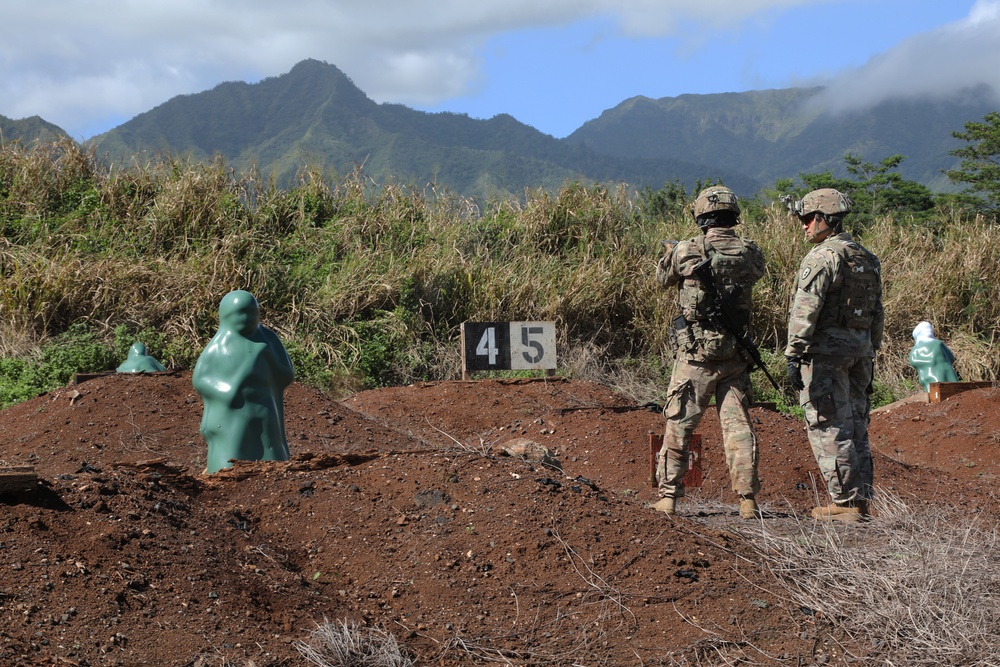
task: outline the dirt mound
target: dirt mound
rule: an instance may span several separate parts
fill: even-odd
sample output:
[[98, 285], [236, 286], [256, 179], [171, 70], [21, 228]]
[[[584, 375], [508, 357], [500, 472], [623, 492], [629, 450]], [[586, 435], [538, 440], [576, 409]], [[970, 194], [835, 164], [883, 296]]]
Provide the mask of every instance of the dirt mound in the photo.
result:
[[[751, 646], [778, 661], [811, 660], [817, 635], [807, 611], [791, 607], [761, 576], [745, 540], [730, 529], [740, 521], [720, 450], [718, 420], [710, 412], [702, 426], [704, 483], [681, 502], [676, 519], [649, 510], [649, 436], [662, 433], [662, 416], [594, 383], [560, 380], [443, 382], [364, 392], [339, 402], [296, 383], [286, 393], [286, 427], [293, 459], [283, 463], [241, 463], [215, 476], [204, 476], [205, 448], [198, 431], [202, 407], [187, 373], [108, 375], [0, 411], [4, 465], [32, 465], [41, 480], [36, 491], [0, 496], [0, 665], [306, 665], [294, 645], [326, 618], [382, 626], [425, 664], [453, 665], [501, 659], [511, 664], [666, 664], [698, 661], [724, 642]], [[874, 415], [872, 432], [877, 484], [899, 493], [984, 508], [993, 507], [1000, 427], [997, 390], [975, 390], [938, 404], [913, 402]], [[815, 465], [800, 421], [760, 407], [752, 411], [761, 447], [762, 505], [771, 524], [789, 520], [815, 503]], [[547, 449], [560, 465], [505, 455], [504, 444], [527, 439]]]

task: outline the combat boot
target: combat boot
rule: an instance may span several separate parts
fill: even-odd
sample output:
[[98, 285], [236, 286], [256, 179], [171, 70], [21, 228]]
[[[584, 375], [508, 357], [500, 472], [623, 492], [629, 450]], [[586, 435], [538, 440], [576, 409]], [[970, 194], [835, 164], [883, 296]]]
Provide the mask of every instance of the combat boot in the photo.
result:
[[664, 497], [659, 499], [656, 503], [652, 504], [651, 507], [656, 510], [664, 513], [668, 515], [675, 515], [675, 499], [671, 497]]
[[739, 506], [740, 519], [749, 520], [760, 518], [760, 511], [753, 494], [741, 496]]
[[870, 517], [867, 500], [857, 499], [840, 504], [832, 503], [826, 506], [814, 508], [810, 514], [816, 520], [827, 521], [856, 522], [867, 520]]

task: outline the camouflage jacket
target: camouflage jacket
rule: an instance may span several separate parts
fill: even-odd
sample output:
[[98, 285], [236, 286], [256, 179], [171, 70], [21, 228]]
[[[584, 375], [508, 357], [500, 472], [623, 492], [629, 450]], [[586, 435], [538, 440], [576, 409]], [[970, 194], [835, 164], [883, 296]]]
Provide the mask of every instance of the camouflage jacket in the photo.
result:
[[677, 243], [670, 252], [659, 260], [656, 269], [656, 279], [664, 287], [678, 286], [678, 304], [687, 327], [676, 327], [678, 352], [692, 359], [711, 360], [729, 359], [738, 353], [738, 345], [734, 336], [723, 330], [708, 315], [711, 297], [694, 271], [695, 266], [707, 258], [711, 259], [717, 289], [731, 299], [744, 313], [749, 322], [753, 285], [764, 275], [765, 265], [763, 253], [753, 241], [741, 238], [732, 228], [709, 228], [706, 235]]
[[811, 353], [859, 357], [872, 356], [881, 346], [884, 323], [880, 263], [874, 255], [853, 240], [849, 233], [842, 232], [825, 240], [810, 251], [800, 265], [789, 315], [786, 357], [798, 357]]

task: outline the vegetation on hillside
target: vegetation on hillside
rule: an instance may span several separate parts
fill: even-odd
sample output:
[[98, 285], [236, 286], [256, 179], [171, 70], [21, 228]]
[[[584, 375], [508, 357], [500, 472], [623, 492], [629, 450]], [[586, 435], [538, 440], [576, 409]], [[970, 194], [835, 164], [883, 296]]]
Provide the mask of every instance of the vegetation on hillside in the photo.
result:
[[[381, 183], [392, 180], [422, 187], [429, 183], [466, 197], [521, 197], [526, 188], [556, 192], [566, 180], [655, 184], [677, 177], [684, 179], [705, 167], [694, 167], [690, 153], [665, 150], [655, 157], [616, 157], [595, 151], [583, 143], [557, 139], [504, 114], [486, 120], [455, 113], [427, 113], [396, 104], [376, 104], [336, 66], [310, 59], [298, 63], [286, 74], [255, 83], [227, 82], [200, 93], [178, 96], [84, 143], [101, 161], [118, 164], [157, 159], [160, 152], [201, 161], [220, 155], [238, 172], [258, 168], [284, 186], [293, 185], [304, 164], [341, 177], [361, 165], [368, 176]], [[732, 169], [725, 161], [712, 172], [740, 191], [758, 188], [757, 179]]]
[[9, 141], [19, 141], [25, 143], [58, 141], [69, 136], [66, 132], [57, 126], [44, 120], [37, 116], [16, 120], [0, 115], [0, 142]]
[[961, 159], [960, 168], [948, 172], [948, 177], [954, 181], [968, 185], [970, 190], [984, 198], [988, 206], [1000, 209], [1000, 112], [995, 111], [987, 114], [981, 122], [971, 121], [966, 123], [964, 132], [953, 132], [953, 136], [966, 142], [966, 145], [951, 153]]
[[[218, 301], [232, 289], [249, 289], [261, 302], [262, 320], [285, 340], [300, 380], [340, 394], [364, 388], [460, 377], [459, 327], [462, 321], [552, 320], [557, 323], [560, 372], [606, 382], [646, 402], [661, 399], [673, 360], [667, 326], [674, 314], [673, 297], [658, 290], [651, 278], [661, 239], [691, 237], [697, 233], [686, 208], [691, 196], [676, 182], [654, 192], [567, 183], [557, 192], [528, 192], [524, 198], [479, 202], [454, 195], [370, 182], [361, 171], [333, 181], [317, 170], [301, 171], [293, 187], [279, 187], [255, 171], [238, 172], [221, 162], [164, 161], [111, 172], [71, 140], [30, 147], [17, 143], [0, 144], [0, 271], [0, 400], [4, 405], [65, 384], [73, 373], [114, 369], [137, 339], [168, 367], [191, 368], [216, 327]], [[874, 204], [854, 231], [882, 258], [888, 337], [877, 362], [878, 400], [885, 402], [916, 387], [907, 360], [914, 324], [928, 319], [957, 355], [962, 378], [995, 380], [1000, 364], [994, 345], [1000, 320], [1000, 229], [993, 218], [953, 206], [883, 209]], [[768, 258], [767, 274], [755, 293], [755, 319], [759, 344], [775, 378], [785, 377], [781, 354], [793, 275], [807, 248], [798, 225], [779, 203], [762, 198], [746, 202], [742, 233], [757, 240]], [[859, 187], [872, 187], [872, 178], [885, 178], [889, 162], [874, 167], [858, 159]], [[908, 185], [890, 179], [872, 201], [889, 201]], [[761, 378], [755, 377], [760, 399], [785, 403]], [[803, 189], [820, 177], [803, 175]]]

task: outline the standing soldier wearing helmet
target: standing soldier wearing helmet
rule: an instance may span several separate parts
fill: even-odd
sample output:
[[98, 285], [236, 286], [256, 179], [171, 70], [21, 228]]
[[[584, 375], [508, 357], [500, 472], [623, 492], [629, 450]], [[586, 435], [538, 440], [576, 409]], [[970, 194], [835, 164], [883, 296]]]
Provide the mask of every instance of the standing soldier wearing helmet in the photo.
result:
[[812, 516], [818, 520], [858, 521], [868, 517], [873, 481], [873, 468], [868, 436], [874, 357], [882, 342], [884, 318], [879, 260], [842, 229], [843, 218], [851, 211], [851, 199], [833, 188], [813, 190], [801, 200], [789, 204], [790, 209], [799, 219], [808, 242], [816, 245], [801, 261], [789, 317], [786, 356], [792, 386], [800, 392], [810, 444], [831, 498], [830, 504], [812, 509]]
[[[665, 288], [677, 286], [681, 315], [674, 320], [677, 343], [676, 357], [664, 412], [666, 423], [663, 444], [657, 457], [657, 476], [659, 500], [652, 507], [667, 514], [674, 514], [676, 499], [684, 496], [683, 477], [687, 471], [690, 439], [711, 399], [715, 398], [723, 435], [723, 443], [733, 491], [740, 496], [740, 517], [753, 519], [759, 512], [755, 497], [759, 490], [757, 442], [749, 417], [751, 360], [740, 347], [735, 336], [720, 324], [713, 302], [714, 293], [734, 304], [741, 318], [749, 325], [753, 285], [765, 274], [764, 254], [754, 242], [739, 237], [732, 228], [739, 223], [740, 211], [736, 195], [727, 187], [715, 186], [700, 191], [692, 207], [692, 212], [702, 235], [673, 245], [656, 266], [656, 279]], [[695, 269], [704, 267], [705, 262], [709, 263], [714, 284], [706, 286]]]

